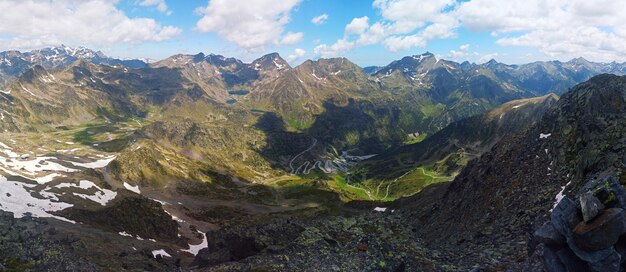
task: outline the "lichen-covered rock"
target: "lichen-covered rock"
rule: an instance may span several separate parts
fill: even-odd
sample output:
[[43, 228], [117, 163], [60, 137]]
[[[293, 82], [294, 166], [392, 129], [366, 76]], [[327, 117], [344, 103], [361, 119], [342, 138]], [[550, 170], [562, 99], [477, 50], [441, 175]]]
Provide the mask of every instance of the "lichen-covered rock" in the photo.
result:
[[586, 222], [588, 222], [597, 216], [600, 211], [604, 209], [604, 205], [602, 203], [598, 198], [594, 196], [592, 192], [588, 191], [584, 193], [579, 197], [583, 219]]

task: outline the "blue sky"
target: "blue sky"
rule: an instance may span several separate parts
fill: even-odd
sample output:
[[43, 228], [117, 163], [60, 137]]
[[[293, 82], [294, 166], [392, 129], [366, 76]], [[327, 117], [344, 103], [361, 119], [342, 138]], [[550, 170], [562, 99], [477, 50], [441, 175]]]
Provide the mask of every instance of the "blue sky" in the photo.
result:
[[[220, 54], [250, 61], [266, 53], [278, 52], [295, 66], [307, 59], [344, 56], [362, 66], [386, 64], [401, 57], [430, 51], [440, 57], [457, 61], [485, 62], [492, 58], [505, 63], [525, 63], [537, 60], [566, 60], [581, 56], [594, 61], [626, 61], [626, 19], [619, 12], [626, 9], [626, 1], [613, 1], [553, 0], [546, 3], [542, 0], [340, 0], [185, 0], [181, 1], [167, 0], [0, 0], [0, 10], [12, 11], [0, 15], [0, 50], [27, 50], [62, 44], [73, 46], [84, 46], [100, 50], [113, 57], [162, 59], [177, 53], [194, 54], [199, 52]], [[326, 19], [313, 22], [313, 18], [323, 15]]]
[[[155, 18], [164, 25], [174, 25], [182, 28], [182, 33], [171, 41], [161, 42], [157, 45], [150, 43], [113, 48], [107, 52], [120, 57], [146, 57], [154, 59], [161, 59], [176, 53], [194, 54], [199, 52], [221, 54], [227, 56], [233, 56], [249, 61], [266, 53], [278, 52], [284, 57], [289, 56], [297, 48], [302, 48], [308, 53], [293, 63], [299, 63], [307, 59], [318, 59], [320, 55], [314, 53], [314, 48], [321, 43], [332, 44], [338, 38], [343, 36], [345, 26], [355, 17], [367, 16], [372, 20], [381, 19], [380, 11], [373, 8], [371, 1], [357, 1], [307, 0], [303, 1], [291, 11], [290, 17], [291, 21], [285, 26], [285, 31], [303, 32], [304, 36], [301, 42], [295, 45], [281, 46], [271, 44], [259, 51], [248, 51], [222, 39], [214, 33], [203, 33], [196, 30], [196, 23], [202, 16], [194, 12], [198, 7], [207, 6], [206, 0], [167, 1], [168, 7], [172, 12], [169, 17], [153, 8], [144, 8], [134, 5], [135, 1], [120, 1], [120, 8], [130, 16]], [[535, 50], [520, 48], [505, 48], [496, 44], [489, 32], [473, 32], [462, 29], [457, 38], [451, 39], [433, 40], [425, 47], [416, 47], [391, 53], [383, 45], [377, 44], [357, 48], [337, 55], [346, 57], [361, 66], [378, 65], [385, 65], [392, 61], [408, 55], [420, 54], [428, 51], [445, 58], [453, 58], [459, 61], [467, 59], [476, 62], [489, 60], [491, 56], [499, 60], [518, 63], [535, 60], [529, 54], [542, 55]], [[471, 52], [476, 52], [481, 55], [456, 58], [449, 56], [450, 50], [458, 50], [463, 44], [470, 44]], [[313, 18], [326, 13], [328, 17], [323, 24], [317, 25], [311, 22]]]

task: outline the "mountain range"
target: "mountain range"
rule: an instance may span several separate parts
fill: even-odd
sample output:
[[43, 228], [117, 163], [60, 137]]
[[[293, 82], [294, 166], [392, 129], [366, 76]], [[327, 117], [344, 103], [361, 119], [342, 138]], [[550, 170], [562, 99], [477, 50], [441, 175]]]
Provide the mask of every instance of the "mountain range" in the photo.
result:
[[[624, 183], [624, 77], [605, 74], [626, 74], [626, 63], [593, 63], [580, 58], [566, 62], [552, 61], [509, 66], [492, 60], [483, 64], [448, 61], [429, 53], [405, 57], [382, 67], [360, 67], [345, 58], [308, 60], [294, 68], [276, 53], [267, 54], [249, 63], [215, 54], [177, 55], [159, 61], [119, 60], [89, 49], [64, 46], [26, 52], [9, 51], [0, 53], [0, 168], [0, 227], [5, 234], [0, 246], [1, 266], [17, 270], [157, 270], [262, 271], [307, 270], [313, 262], [322, 270], [408, 271], [425, 270], [442, 271], [475, 269], [527, 271], [546, 264], [547, 244], [528, 237], [546, 220], [556, 195], [582, 190], [588, 180], [612, 177]], [[573, 253], [593, 267], [597, 264]], [[33, 235], [19, 236], [23, 228]], [[551, 250], [569, 253], [563, 246]]]

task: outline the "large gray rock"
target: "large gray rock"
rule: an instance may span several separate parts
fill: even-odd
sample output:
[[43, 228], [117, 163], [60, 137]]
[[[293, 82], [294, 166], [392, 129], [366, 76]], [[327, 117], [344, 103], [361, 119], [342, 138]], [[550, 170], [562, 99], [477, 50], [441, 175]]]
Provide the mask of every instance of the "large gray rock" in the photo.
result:
[[612, 208], [603, 211], [598, 217], [588, 223], [584, 222], [580, 222], [573, 231], [573, 238], [576, 244], [582, 249], [589, 251], [595, 251], [604, 249], [612, 246], [617, 243], [620, 236], [626, 232], [626, 215], [623, 209], [619, 208]]
[[534, 238], [538, 243], [542, 243], [549, 246], [562, 246], [566, 244], [565, 238], [560, 232], [555, 229], [554, 225], [550, 222], [547, 222], [539, 228], [534, 232]]
[[596, 262], [592, 262], [588, 264], [592, 267], [592, 269], [598, 272], [616, 272], [620, 270], [621, 258], [619, 254], [612, 248], [612, 253], [605, 258]]
[[555, 229], [562, 235], [566, 237], [571, 236], [572, 228], [571, 223], [576, 216], [578, 212], [577, 208], [574, 201], [567, 197], [564, 197], [556, 206], [552, 211], [551, 216], [551, 221]]
[[589, 270], [589, 266], [574, 254], [569, 248], [566, 247], [556, 252], [556, 253], [564, 267], [566, 271], [571, 272], [585, 272]]
[[600, 211], [604, 209], [604, 206], [600, 200], [589, 191], [588, 191], [580, 195], [579, 200], [580, 202], [582, 215], [585, 222], [588, 222], [595, 218], [599, 213]]
[[558, 255], [550, 248], [542, 244], [541, 243], [538, 247], [539, 256], [543, 264], [546, 271], [551, 272], [567, 272], [567, 271], [564, 265], [561, 261]]

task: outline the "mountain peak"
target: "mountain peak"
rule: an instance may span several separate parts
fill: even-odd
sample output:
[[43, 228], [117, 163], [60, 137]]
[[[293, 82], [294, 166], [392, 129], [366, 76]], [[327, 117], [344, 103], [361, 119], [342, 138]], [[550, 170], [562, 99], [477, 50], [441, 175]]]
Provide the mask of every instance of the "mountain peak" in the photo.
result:
[[569, 61], [570, 64], [579, 65], [587, 66], [592, 65], [588, 60], [582, 57], [577, 57], [579, 58], [575, 58]]
[[255, 70], [279, 70], [290, 69], [291, 67], [278, 53], [274, 52], [275, 53], [270, 53], [265, 55], [258, 59], [252, 62], [251, 65]]
[[[419, 62], [420, 62], [425, 59], [427, 59], [435, 57], [435, 55], [427, 51], [427, 52], [424, 53], [420, 55], [414, 55], [411, 57]], [[407, 58], [409, 57], [404, 57]]]
[[195, 62], [199, 62], [205, 59], [206, 57], [207, 56], [203, 53], [201, 52], [193, 56], [193, 61]]
[[486, 61], [486, 65], [495, 65], [500, 63], [498, 62], [494, 59], [493, 58], [491, 59], [487, 62]]
[[218, 66], [223, 67], [228, 66], [234, 64], [239, 65], [244, 64], [239, 59], [231, 58], [227, 58], [221, 55], [211, 54], [210, 54], [204, 58], [209, 63]]

